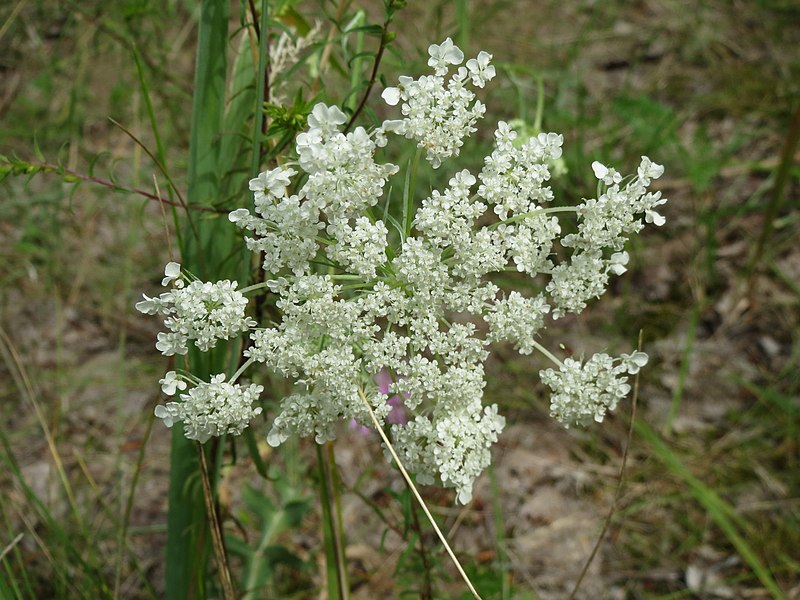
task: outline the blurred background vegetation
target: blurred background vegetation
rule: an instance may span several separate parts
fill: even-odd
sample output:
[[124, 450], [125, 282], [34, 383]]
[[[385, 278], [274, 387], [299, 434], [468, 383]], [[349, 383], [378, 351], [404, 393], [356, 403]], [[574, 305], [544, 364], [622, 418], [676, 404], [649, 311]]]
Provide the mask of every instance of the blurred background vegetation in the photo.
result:
[[[484, 598], [565, 598], [573, 588], [605, 523], [609, 529], [576, 596], [588, 598], [800, 598], [800, 230], [798, 145], [800, 118], [800, 5], [787, 0], [685, 2], [679, 0], [593, 1], [460, 0], [408, 4], [390, 25], [398, 37], [380, 66], [388, 86], [400, 75], [425, 73], [426, 47], [450, 35], [469, 57], [483, 49], [492, 53], [500, 75], [481, 95], [488, 108], [485, 125], [464, 149], [458, 168], [479, 169], [495, 120], [520, 120], [529, 131], [557, 131], [565, 136], [565, 170], [554, 182], [556, 197], [571, 203], [594, 194], [593, 159], [630, 173], [643, 153], [667, 167], [658, 187], [669, 200], [666, 225], [631, 242], [631, 270], [581, 316], [561, 320], [545, 333], [548, 343], [574, 354], [631, 351], [641, 330], [652, 363], [642, 372], [636, 414], [628, 403], [602, 426], [567, 432], [548, 420], [548, 404], [535, 375], [543, 363], [500, 346], [489, 361], [487, 400], [500, 403], [509, 425], [470, 506], [455, 508], [450, 495], [432, 488], [425, 491]], [[142, 290], [153, 291], [166, 261], [177, 256], [172, 219], [157, 203], [129, 190], [165, 196], [169, 185], [153, 159], [160, 140], [165, 168], [178, 189], [185, 191], [199, 6], [191, 1], [50, 2], [19, 0], [0, 6], [0, 415], [0, 597], [162, 597], [170, 436], [158, 422], [149, 430], [165, 362], [152, 346], [157, 325], [132, 310]], [[426, 526], [407, 527], [416, 517], [401, 480], [379, 457], [378, 441], [344, 431], [337, 445], [353, 598], [461, 597], [463, 589]], [[224, 469], [219, 487], [236, 571], [248, 574], [256, 548], [266, 567], [254, 597], [316, 598], [324, 587], [313, 442], [304, 439], [272, 454], [261, 448], [278, 481], [252, 481], [253, 465], [244, 457]], [[356, 23], [382, 23], [381, 2], [276, 2], [276, 16], [283, 28], [318, 34], [303, 56], [308, 68], [289, 75], [276, 103], [290, 103], [298, 88], [309, 106], [318, 95], [353, 108], [345, 74], [356, 43], [375, 53], [378, 39], [344, 33]], [[232, 3], [229, 45], [233, 57], [249, 42], [239, 20], [248, 6]], [[362, 122], [384, 117], [377, 84]], [[354, 65], [365, 78], [372, 64], [367, 56]], [[243, 205], [250, 200], [244, 188], [238, 197], [219, 199]], [[624, 450], [629, 445], [620, 493], [616, 493]], [[267, 426], [254, 423], [259, 440]]]

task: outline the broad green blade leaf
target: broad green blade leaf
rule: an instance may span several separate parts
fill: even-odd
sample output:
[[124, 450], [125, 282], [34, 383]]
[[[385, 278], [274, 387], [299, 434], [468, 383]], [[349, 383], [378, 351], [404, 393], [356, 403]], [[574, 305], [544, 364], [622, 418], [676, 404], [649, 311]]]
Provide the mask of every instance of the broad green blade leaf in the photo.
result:
[[[227, 63], [228, 17], [228, 3], [214, 0], [203, 0], [198, 31], [198, 46], [188, 171], [188, 205], [214, 205], [219, 197], [222, 174], [219, 170], [220, 139], [223, 128]], [[201, 486], [190, 484], [199, 482], [200, 473], [193, 442], [185, 439], [182, 426], [175, 426], [172, 435], [166, 562], [166, 597], [171, 600], [205, 597], [205, 575], [209, 552], [207, 527]], [[218, 230], [218, 220], [197, 220], [190, 212], [181, 250], [183, 265], [203, 280], [221, 279], [216, 260], [218, 249], [230, 248], [231, 243]], [[218, 352], [203, 355], [195, 350], [189, 353], [190, 371], [202, 379], [224, 364], [224, 353]]]

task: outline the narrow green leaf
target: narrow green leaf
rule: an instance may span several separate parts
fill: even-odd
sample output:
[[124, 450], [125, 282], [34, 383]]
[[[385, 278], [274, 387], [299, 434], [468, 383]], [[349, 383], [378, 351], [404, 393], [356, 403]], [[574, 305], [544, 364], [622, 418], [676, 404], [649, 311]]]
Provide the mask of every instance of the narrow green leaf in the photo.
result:
[[414, 217], [414, 193], [417, 169], [421, 155], [421, 149], [418, 148], [410, 164], [406, 170], [403, 193], [403, 212], [402, 217], [403, 225], [402, 236], [403, 240], [410, 236]]
[[[223, 130], [228, 44], [228, 3], [214, 0], [203, 0], [201, 7], [194, 86], [194, 96], [188, 170], [188, 204], [210, 205], [219, 196], [221, 175], [219, 169], [220, 136]], [[176, 426], [172, 433], [172, 439], [166, 559], [166, 597], [170, 600], [204, 597], [205, 591], [205, 575], [209, 554], [207, 527], [201, 486], [186, 483], [199, 478], [199, 467], [193, 443], [185, 438], [182, 426]], [[196, 230], [187, 230], [181, 248], [183, 265], [203, 279], [212, 280], [221, 278], [214, 260], [217, 242], [223, 248], [231, 244], [218, 234], [215, 221], [199, 221]], [[225, 363], [224, 352], [202, 354], [194, 350], [189, 353], [190, 371], [202, 379], [208, 377], [212, 371], [221, 373]]]
[[383, 36], [383, 27], [379, 25], [375, 24], [367, 24], [365, 25], [357, 26], [346, 30], [346, 33], [354, 33], [363, 32], [364, 34], [379, 37]]

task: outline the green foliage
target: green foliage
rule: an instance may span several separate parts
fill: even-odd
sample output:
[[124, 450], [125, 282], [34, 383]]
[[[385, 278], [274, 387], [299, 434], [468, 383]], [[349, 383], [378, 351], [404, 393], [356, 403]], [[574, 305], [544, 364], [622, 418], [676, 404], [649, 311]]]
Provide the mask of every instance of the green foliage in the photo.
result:
[[271, 126], [267, 137], [277, 137], [282, 140], [286, 135], [291, 139], [306, 127], [306, 120], [313, 107], [314, 103], [310, 101], [303, 101], [302, 92], [298, 91], [293, 103], [289, 106], [277, 103], [265, 103], [264, 112], [271, 120]]
[[292, 490], [278, 474], [274, 487], [278, 494], [278, 501], [274, 502], [262, 491], [249, 484], [245, 485], [242, 491], [245, 510], [237, 517], [247, 531], [257, 533], [254, 542], [247, 542], [236, 536], [227, 536], [227, 549], [242, 561], [242, 572], [240, 586], [244, 599], [274, 597], [296, 592], [304, 586], [309, 586], [308, 573], [311, 564], [304, 561], [278, 540], [287, 532], [297, 529], [308, 515], [313, 504], [309, 497], [300, 496], [298, 491]]

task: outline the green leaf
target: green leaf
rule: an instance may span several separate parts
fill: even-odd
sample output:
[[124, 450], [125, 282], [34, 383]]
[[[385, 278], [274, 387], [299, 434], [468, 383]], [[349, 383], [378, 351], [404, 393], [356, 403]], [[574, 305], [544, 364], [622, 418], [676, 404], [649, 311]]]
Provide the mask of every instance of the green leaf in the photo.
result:
[[[221, 176], [219, 169], [220, 137], [223, 131], [228, 44], [228, 3], [214, 0], [203, 0], [198, 31], [198, 49], [195, 69], [194, 96], [188, 170], [188, 203], [193, 204], [210, 204], [219, 196]], [[173, 427], [172, 437], [166, 558], [166, 598], [173, 600], [205, 596], [205, 580], [209, 551], [206, 518], [201, 486], [185, 484], [200, 477], [194, 442], [184, 438], [182, 426]], [[182, 264], [201, 278], [207, 280], [220, 279], [220, 266], [214, 258], [218, 247], [229, 247], [231, 243], [217, 225], [217, 221], [189, 221], [181, 246]], [[189, 354], [190, 372], [202, 379], [208, 378], [211, 372], [223, 372], [225, 361], [224, 350], [203, 355], [194, 349]]]
[[374, 24], [368, 24], [366, 25], [358, 26], [346, 30], [346, 33], [353, 33], [362, 32], [366, 34], [378, 37], [382, 37], [383, 33], [383, 29], [380, 25]]

